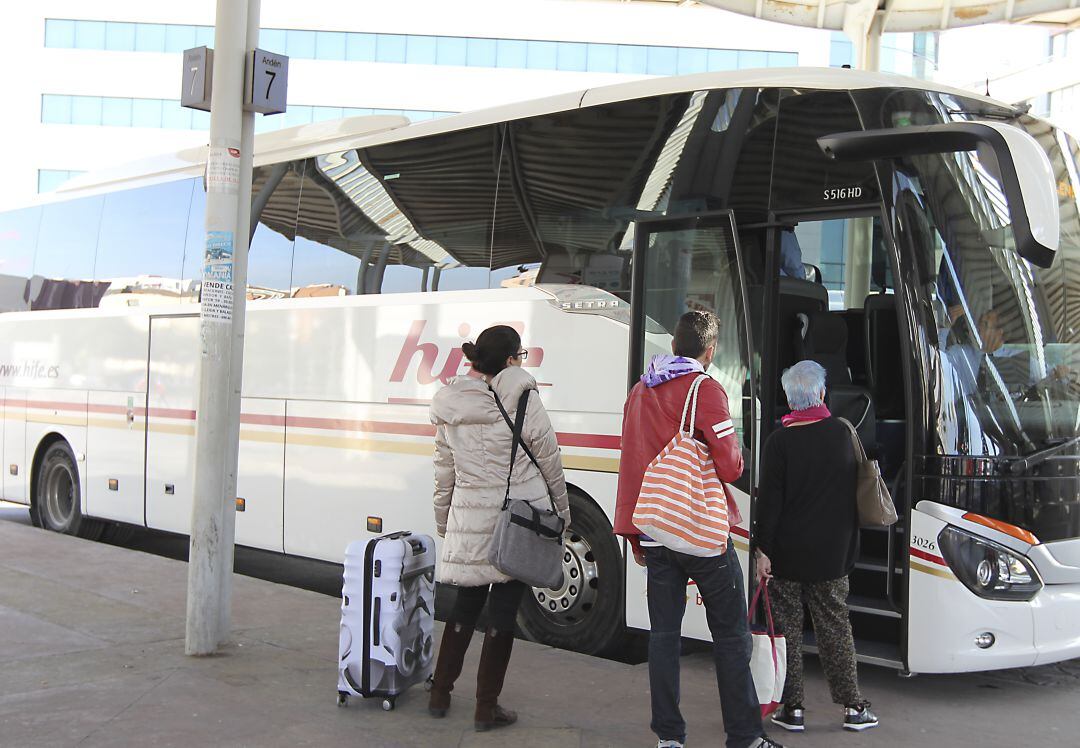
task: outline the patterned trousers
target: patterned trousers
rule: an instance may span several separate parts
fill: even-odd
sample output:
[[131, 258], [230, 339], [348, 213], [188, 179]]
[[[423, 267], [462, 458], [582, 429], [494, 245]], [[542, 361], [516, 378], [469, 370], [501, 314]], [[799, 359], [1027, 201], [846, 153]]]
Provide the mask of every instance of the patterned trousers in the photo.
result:
[[789, 705], [802, 704], [804, 700], [803, 657], [804, 605], [809, 608], [822, 664], [833, 702], [843, 705], [854, 704], [861, 700], [858, 687], [854, 644], [847, 606], [849, 581], [846, 577], [822, 582], [804, 583], [774, 577], [769, 585], [772, 608], [778, 630], [785, 636], [787, 651], [787, 673], [782, 702]]

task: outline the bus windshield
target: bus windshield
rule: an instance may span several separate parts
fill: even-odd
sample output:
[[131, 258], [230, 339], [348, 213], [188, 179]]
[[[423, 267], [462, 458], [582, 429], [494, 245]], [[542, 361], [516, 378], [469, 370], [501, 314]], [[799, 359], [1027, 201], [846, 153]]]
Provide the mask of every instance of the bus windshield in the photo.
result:
[[[992, 155], [964, 152], [915, 157], [902, 162], [895, 174], [893, 188], [900, 219], [908, 224], [925, 301], [926, 344], [934, 350], [937, 368], [930, 386], [938, 388], [936, 420], [940, 450], [946, 454], [1025, 455], [1080, 435], [1080, 246], [1071, 225], [1063, 225], [1062, 244], [1051, 267], [1041, 268], [1020, 257], [1015, 248], [1007, 203]], [[1062, 224], [1069, 224], [1076, 213], [1074, 196], [1063, 204]], [[1065, 148], [1059, 155], [1071, 160], [1069, 186], [1076, 175], [1076, 148]]]

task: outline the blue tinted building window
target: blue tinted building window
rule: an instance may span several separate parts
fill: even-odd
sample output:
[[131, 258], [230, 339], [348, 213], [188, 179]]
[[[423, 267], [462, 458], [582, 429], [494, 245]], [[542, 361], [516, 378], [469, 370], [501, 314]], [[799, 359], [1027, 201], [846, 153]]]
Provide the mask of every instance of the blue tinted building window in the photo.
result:
[[43, 123], [56, 124], [67, 124], [71, 122], [72, 112], [72, 102], [71, 97], [67, 96], [46, 94], [42, 96], [42, 109], [41, 120]]
[[74, 96], [72, 99], [72, 108], [71, 123], [81, 125], [100, 125], [102, 122], [102, 101], [101, 97], [88, 96]]
[[190, 110], [191, 114], [191, 128], [197, 130], [209, 130], [210, 126], [210, 113], [202, 110]]
[[313, 119], [313, 111], [311, 106], [289, 106], [284, 116], [284, 127], [292, 127], [311, 123]]
[[410, 35], [405, 37], [406, 43], [406, 57], [405, 62], [412, 64], [423, 64], [432, 65], [436, 63], [437, 53], [437, 37]]
[[[207, 26], [200, 26], [196, 28], [196, 34], [195, 47], [204, 46], [213, 47], [214, 43], [214, 28]], [[262, 46], [262, 36], [260, 32], [260, 46]]]
[[71, 48], [75, 46], [75, 22], [71, 20], [51, 19], [45, 20], [45, 46], [56, 48]]
[[376, 35], [367, 33], [350, 33], [347, 35], [346, 50], [346, 59], [353, 61], [358, 61], [373, 62], [376, 58]]
[[287, 43], [286, 31], [281, 29], [261, 29], [259, 37], [259, 47], [280, 54], [285, 54]]
[[557, 43], [546, 41], [527, 41], [527, 67], [531, 69], [548, 69], [552, 70], [557, 69]]
[[673, 75], [677, 71], [678, 65], [678, 49], [671, 47], [648, 47], [647, 54], [647, 73], [653, 75]]
[[137, 24], [136, 31], [136, 51], [157, 52], [163, 52], [165, 48], [166, 34], [166, 26], [163, 24]]
[[[70, 172], [65, 170], [47, 170], [43, 169], [38, 171], [38, 193], [50, 192], [55, 190], [69, 178]], [[31, 255], [33, 250], [31, 249]]]
[[565, 42], [558, 42], [557, 65], [557, 69], [567, 71], [587, 71], [587, 66], [588, 54], [587, 45], [583, 43]]
[[179, 101], [175, 100], [163, 101], [162, 108], [162, 127], [168, 129], [176, 129], [189, 130], [192, 126], [192, 110], [181, 107]]
[[317, 32], [316, 37], [316, 58], [326, 60], [344, 60], [346, 55], [346, 34], [342, 32]]
[[437, 44], [437, 63], [440, 65], [450, 65], [465, 66], [467, 62], [467, 41], [465, 38], [451, 37], [439, 37]]
[[496, 44], [497, 52], [497, 67], [504, 68], [525, 68], [527, 63], [527, 43], [522, 40], [497, 40]]
[[768, 57], [766, 52], [758, 51], [740, 50], [738, 53], [739, 69], [768, 67]]
[[133, 111], [133, 103], [131, 98], [124, 98], [106, 97], [102, 99], [102, 125], [109, 126], [129, 127], [132, 125]]
[[798, 54], [789, 52], [767, 52], [768, 67], [793, 67], [798, 65]]
[[366, 116], [370, 116], [373, 111], [369, 108], [343, 108], [343, 116], [347, 117]]
[[497, 53], [497, 42], [493, 39], [481, 39], [469, 38], [467, 42], [466, 64], [469, 66], [484, 67], [496, 67]]
[[648, 50], [645, 46], [618, 45], [618, 68], [617, 72], [622, 73], [643, 74], [647, 72], [648, 60]]
[[106, 29], [105, 46], [107, 50], [116, 51], [134, 51], [135, 47], [135, 24], [130, 23], [110, 22], [106, 22]]
[[154, 128], [162, 128], [162, 101], [158, 99], [135, 99], [132, 104], [132, 112], [131, 123], [133, 127]]
[[702, 49], [696, 49], [684, 48], [678, 50], [677, 59], [677, 71], [679, 75], [707, 72], [708, 68], [708, 50]]
[[376, 37], [376, 60], [380, 62], [403, 63], [406, 59], [406, 39], [404, 35], [386, 34], [378, 34]]
[[738, 66], [738, 52], [733, 50], [721, 50], [715, 49], [708, 51], [707, 58], [707, 71], [711, 72], [737, 70]]
[[313, 108], [313, 121], [316, 122], [343, 118], [343, 110], [339, 107], [317, 106]]
[[75, 47], [81, 49], [105, 49], [106, 30], [106, 26], [105, 22], [99, 21], [77, 21], [75, 25]]
[[315, 31], [291, 30], [287, 30], [286, 35], [286, 54], [290, 57], [301, 59], [313, 59], [315, 56]]
[[166, 28], [165, 43], [165, 52], [178, 53], [196, 46], [196, 35], [194, 26], [184, 25], [168, 25]]
[[438, 51], [436, 62], [441, 65], [464, 65], [469, 58], [469, 40], [458, 37], [438, 37], [437, 49]]
[[593, 72], [616, 72], [618, 67], [618, 49], [617, 45], [609, 44], [589, 44], [587, 54], [587, 70]]

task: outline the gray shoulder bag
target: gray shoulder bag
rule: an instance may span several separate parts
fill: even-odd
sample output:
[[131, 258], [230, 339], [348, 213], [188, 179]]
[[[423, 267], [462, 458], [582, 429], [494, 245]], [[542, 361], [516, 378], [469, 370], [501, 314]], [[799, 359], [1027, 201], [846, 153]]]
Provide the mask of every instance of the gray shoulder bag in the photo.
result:
[[521, 437], [529, 394], [529, 390], [524, 391], [519, 401], [515, 421], [511, 420], [496, 393], [491, 390], [503, 418], [512, 430], [513, 438], [506, 493], [495, 529], [487, 560], [499, 571], [532, 587], [545, 588], [558, 588], [563, 582], [562, 549], [564, 522], [558, 515], [554, 502], [549, 495], [551, 509], [539, 509], [528, 500], [511, 498], [511, 478], [519, 444], [528, 457], [539, 470], [539, 464]]
[[855, 456], [857, 468], [856, 494], [858, 519], [860, 527], [887, 527], [897, 522], [898, 518], [892, 498], [881, 476], [878, 462], [868, 458], [860, 438], [853, 424], [843, 418], [838, 418], [846, 427], [850, 434]]

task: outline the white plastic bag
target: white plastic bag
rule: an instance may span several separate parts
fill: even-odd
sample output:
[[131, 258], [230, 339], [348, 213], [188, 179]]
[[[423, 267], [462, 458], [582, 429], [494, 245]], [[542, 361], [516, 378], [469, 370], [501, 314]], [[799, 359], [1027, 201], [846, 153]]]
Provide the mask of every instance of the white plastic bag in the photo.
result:
[[780, 707], [786, 676], [786, 639], [776, 633], [765, 579], [761, 581], [755, 593], [750, 608], [749, 615], [751, 619], [756, 608], [759, 597], [763, 598], [766, 615], [766, 629], [762, 630], [751, 629], [753, 644], [751, 660], [751, 670], [763, 718]]

